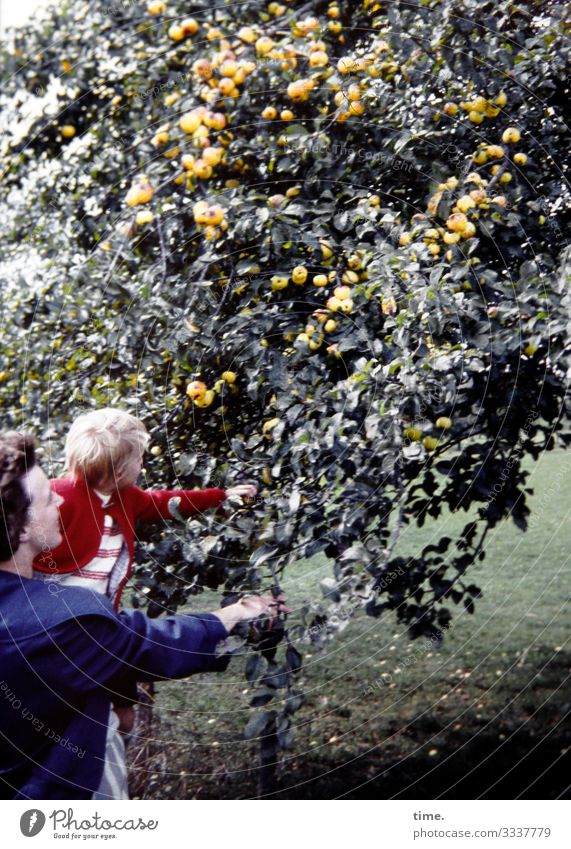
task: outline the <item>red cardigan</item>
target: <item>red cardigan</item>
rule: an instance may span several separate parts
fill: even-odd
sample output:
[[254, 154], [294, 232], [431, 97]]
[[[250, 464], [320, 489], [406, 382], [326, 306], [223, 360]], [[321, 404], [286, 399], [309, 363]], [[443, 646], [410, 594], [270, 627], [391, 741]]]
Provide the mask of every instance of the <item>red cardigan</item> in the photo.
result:
[[38, 571], [49, 574], [69, 573], [84, 567], [95, 557], [99, 549], [103, 533], [104, 517], [107, 511], [117, 521], [127, 545], [129, 554], [129, 563], [126, 575], [118, 590], [118, 600], [131, 571], [133, 562], [136, 521], [153, 522], [172, 518], [167, 505], [172, 497], [180, 498], [178, 509], [182, 515], [188, 516], [206, 509], [216, 507], [227, 497], [224, 489], [193, 490], [158, 490], [146, 491], [134, 486], [115, 491], [109, 504], [104, 508], [99, 497], [84, 481], [66, 477], [50, 481], [52, 489], [65, 499], [59, 509], [63, 540], [55, 549], [45, 551], [36, 557], [33, 566]]

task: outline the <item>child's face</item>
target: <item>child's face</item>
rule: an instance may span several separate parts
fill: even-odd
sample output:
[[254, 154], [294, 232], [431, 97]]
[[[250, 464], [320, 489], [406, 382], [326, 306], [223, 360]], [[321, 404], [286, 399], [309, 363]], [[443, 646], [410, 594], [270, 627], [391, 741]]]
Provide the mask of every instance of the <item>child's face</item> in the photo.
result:
[[126, 465], [122, 474], [116, 477], [115, 484], [116, 488], [124, 488], [132, 486], [135, 484], [141, 472], [143, 464], [143, 451], [134, 454]]

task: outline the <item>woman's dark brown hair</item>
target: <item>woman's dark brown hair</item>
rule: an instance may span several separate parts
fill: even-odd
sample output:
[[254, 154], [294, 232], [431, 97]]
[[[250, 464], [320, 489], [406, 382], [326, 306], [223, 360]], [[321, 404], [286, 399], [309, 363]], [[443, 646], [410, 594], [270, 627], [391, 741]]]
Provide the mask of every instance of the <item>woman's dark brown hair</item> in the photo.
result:
[[21, 478], [35, 466], [35, 447], [33, 437], [16, 432], [0, 432], [0, 563], [9, 560], [16, 552], [20, 544], [20, 535], [27, 522], [30, 500], [22, 484]]

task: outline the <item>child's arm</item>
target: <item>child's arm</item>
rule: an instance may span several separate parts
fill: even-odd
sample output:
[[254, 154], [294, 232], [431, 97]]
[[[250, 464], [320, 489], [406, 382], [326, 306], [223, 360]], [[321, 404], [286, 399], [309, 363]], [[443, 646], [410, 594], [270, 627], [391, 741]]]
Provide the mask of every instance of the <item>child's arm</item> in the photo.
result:
[[148, 522], [174, 518], [169, 509], [169, 501], [173, 498], [181, 499], [176, 509], [185, 517], [217, 507], [227, 498], [226, 490], [216, 488], [204, 490], [143, 490], [138, 487], [133, 487], [131, 492], [134, 503], [134, 512], [137, 519]]

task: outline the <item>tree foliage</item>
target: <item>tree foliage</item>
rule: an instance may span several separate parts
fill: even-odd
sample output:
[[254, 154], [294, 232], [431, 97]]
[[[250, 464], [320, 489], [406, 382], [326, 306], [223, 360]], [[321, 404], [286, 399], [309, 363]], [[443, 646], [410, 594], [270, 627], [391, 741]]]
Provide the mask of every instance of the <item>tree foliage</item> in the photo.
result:
[[[2, 108], [6, 130], [2, 150], [3, 309], [1, 395], [6, 420], [15, 426], [31, 425], [56, 451], [71, 418], [87, 406], [121, 404], [140, 414], [152, 431], [155, 451], [147, 467], [150, 480], [181, 486], [206, 486], [247, 479], [260, 485], [260, 499], [225, 522], [207, 515], [166, 536], [156, 534], [141, 554], [138, 578], [152, 610], [173, 609], [204, 587], [232, 593], [278, 585], [285, 567], [323, 551], [332, 560], [333, 576], [322, 585], [323, 602], [312, 601], [289, 622], [282, 648], [266, 638], [247, 662], [246, 676], [257, 688], [252, 705], [264, 707], [285, 690], [278, 708], [254, 715], [246, 731], [250, 738], [270, 729], [276, 746], [291, 746], [291, 715], [302, 703], [294, 679], [302, 661], [292, 639], [324, 640], [362, 606], [373, 617], [392, 610], [413, 636], [440, 637], [457, 605], [472, 614], [479, 589], [465, 574], [483, 555], [487, 531], [508, 516], [524, 531], [527, 521], [525, 459], [568, 439], [565, 397], [569, 364], [568, 135], [563, 116], [568, 99], [569, 31], [562, 4], [444, 0], [280, 3], [192, 4], [192, 19], [185, 3], [86, 3], [69, 2], [43, 23], [12, 35], [3, 46]], [[401, 529], [446, 511], [466, 511], [466, 525], [457, 540], [445, 536], [408, 559], [398, 555]]]

